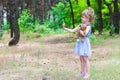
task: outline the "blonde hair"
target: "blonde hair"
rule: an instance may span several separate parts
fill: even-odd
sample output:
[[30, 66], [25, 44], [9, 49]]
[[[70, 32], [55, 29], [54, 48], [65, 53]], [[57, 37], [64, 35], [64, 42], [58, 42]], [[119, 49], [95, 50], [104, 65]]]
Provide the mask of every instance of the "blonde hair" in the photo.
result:
[[89, 9], [85, 9], [82, 13], [82, 15], [83, 15], [88, 18], [89, 18], [89, 21], [92, 22], [93, 22], [94, 18], [94, 12], [93, 8], [89, 7], [87, 8]]

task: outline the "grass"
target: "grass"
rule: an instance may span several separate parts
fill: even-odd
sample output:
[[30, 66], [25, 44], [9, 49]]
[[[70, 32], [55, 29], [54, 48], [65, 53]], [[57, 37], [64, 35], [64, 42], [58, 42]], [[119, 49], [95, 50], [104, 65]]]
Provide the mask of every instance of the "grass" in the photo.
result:
[[[20, 53], [21, 51], [20, 61], [18, 62], [14, 62], [14, 60], [12, 60], [13, 62], [10, 61], [9, 63], [4, 65], [2, 68], [0, 67], [1, 72], [0, 73], [0, 79], [5, 80], [42, 80], [43, 77], [47, 78], [51, 80], [84, 80], [81, 78], [76, 78], [75, 75], [76, 74], [78, 73], [80, 68], [78, 59], [66, 51], [72, 50], [73, 48], [73, 42], [67, 43], [65, 43], [72, 47], [66, 49], [64, 48], [65, 44], [59, 43], [59, 44], [63, 46], [58, 46], [59, 48], [64, 49], [65, 54], [61, 53], [59, 54], [60, 51], [56, 50], [54, 50], [57, 49], [56, 45], [58, 44], [44, 44], [44, 46], [39, 43], [35, 43], [35, 45], [33, 45], [34, 43], [32, 42], [31, 46], [22, 46], [25, 47], [20, 49], [22, 50], [11, 51], [12, 47], [10, 48], [5, 48], [1, 47], [1, 52], [7, 53], [8, 54], [4, 54], [8, 56], [9, 52], [16, 54], [17, 52], [18, 51]], [[89, 80], [120, 80], [120, 47], [118, 43], [120, 42], [119, 36], [117, 37], [108, 37], [106, 34], [105, 36], [101, 36], [97, 37], [98, 41], [98, 43], [96, 44], [92, 44], [92, 49], [95, 51], [91, 57], [90, 64], [91, 62], [91, 76]], [[36, 55], [36, 62], [28, 63], [24, 63], [24, 58], [28, 57], [27, 56], [32, 56], [33, 58], [35, 54]], [[49, 63], [43, 64], [41, 63], [42, 59], [47, 59], [47, 61], [49, 57]], [[53, 52], [51, 54], [48, 49], [49, 49], [53, 49], [51, 48], [48, 47], [53, 47], [54, 45], [56, 49], [50, 50]], [[46, 51], [48, 50], [48, 53], [45, 53], [42, 49], [46, 50]], [[23, 44], [30, 42], [28, 40], [23, 42], [25, 43]], [[22, 61], [22, 64], [20, 65], [18, 64], [17, 66], [17, 63], [21, 63]], [[17, 49], [20, 47], [14, 47], [13, 48]], [[29, 53], [31, 52], [31, 51], [35, 53], [36, 54]], [[69, 66], [73, 66], [74, 67], [69, 67]], [[31, 50], [29, 49], [33, 49], [33, 51]], [[0, 63], [1, 64], [2, 64], [1, 60]], [[75, 61], [75, 64], [71, 64], [74, 63]], [[4, 52], [5, 50], [7, 52]], [[8, 50], [5, 49], [10, 49]], [[42, 53], [44, 52], [45, 54]], [[61, 37], [60, 39], [62, 39]], [[2, 54], [4, 53], [0, 53]], [[26, 56], [24, 56], [25, 54]], [[39, 47], [40, 46], [42, 47]], [[45, 48], [47, 49], [44, 49]], [[38, 50], [39, 49], [41, 50]], [[23, 51], [24, 50], [26, 51]], [[66, 61], [67, 60], [69, 61]]]
[[[91, 73], [92, 75], [90, 79], [88, 80], [119, 80], [120, 78], [119, 73], [120, 75], [120, 70], [119, 72], [120, 67], [120, 63], [117, 59], [115, 60], [114, 60], [107, 64], [107, 65], [103, 63], [101, 67], [100, 68], [98, 67], [92, 66]], [[107, 62], [107, 61], [106, 60], [106, 62]]]
[[[115, 50], [112, 50], [109, 54], [109, 52], [106, 54], [104, 59], [98, 59], [101, 61], [92, 61], [91, 64], [91, 78], [88, 80], [120, 80], [120, 70], [119, 72], [120, 68], [120, 59], [119, 61], [120, 56], [120, 52], [119, 48], [120, 50], [119, 44], [115, 43], [120, 41], [119, 37], [109, 37], [106, 35], [103, 36], [99, 36], [98, 39], [99, 42], [96, 44], [94, 45], [96, 46], [100, 46], [98, 45], [102, 43], [103, 45], [104, 46], [108, 48], [109, 48], [113, 47], [111, 48]], [[48, 74], [50, 75], [48, 76], [51, 76], [55, 78], [55, 80], [76, 80], [74, 79], [78, 80], [73, 76], [77, 73], [78, 70], [79, 72], [79, 69], [71, 70], [66, 69], [62, 70], [56, 69]], [[79, 80], [83, 80], [81, 77]], [[115, 40], [116, 38], [116, 42]], [[112, 43], [114, 44], [111, 44]], [[110, 54], [112, 55], [109, 55]]]
[[[99, 60], [98, 62], [95, 62], [99, 65], [95, 66], [94, 64], [91, 64], [91, 75], [90, 79], [87, 80], [120, 80], [120, 75], [119, 77], [120, 73], [120, 70], [119, 72], [120, 68], [120, 64], [119, 59], [114, 59], [113, 57], [113, 59], [107, 62], [106, 60], [105, 63], [102, 63], [101, 61], [101, 65], [98, 64], [100, 64]], [[77, 80], [74, 75], [80, 70], [78, 69], [71, 70], [69, 69], [65, 69], [61, 70], [59, 69], [55, 69], [52, 71], [48, 71], [46, 76], [53, 76], [51, 77], [55, 79], [52, 80], [56, 79], [54, 80]], [[79, 80], [83, 80], [81, 77]]]
[[[19, 66], [15, 67], [17, 72], [14, 73], [20, 72], [20, 73], [24, 71], [28, 73], [24, 73], [28, 76], [25, 77], [27, 78], [33, 76], [35, 77], [36, 74], [38, 77], [38, 74], [36, 73], [39, 73], [39, 78], [41, 76], [46, 77], [51, 79], [49, 80], [83, 80], [82, 78], [78, 79], [74, 77], [76, 76], [74, 76], [78, 71], [80, 69], [76, 69], [70, 70], [72, 69], [67, 69], [63, 68], [65, 69], [55, 68], [54, 66], [54, 69], [47, 69], [46, 67], [42, 66], [41, 67], [39, 66], [37, 71], [36, 70], [37, 67], [33, 66], [33, 67], [26, 66], [28, 67], [23, 66], [25, 67], [21, 66], [21, 67]], [[91, 68], [91, 78], [87, 80], [119, 80], [120, 78], [120, 70], [119, 72], [120, 66], [120, 62], [116, 59], [117, 60], [112, 60], [112, 62], [107, 64], [108, 65], [104, 65], [104, 62], [101, 67], [100, 65], [100, 68], [91, 64], [92, 65]], [[41, 68], [44, 68], [44, 70], [41, 70]], [[29, 73], [29, 77], [27, 74]], [[38, 80], [40, 79], [35, 79]]]

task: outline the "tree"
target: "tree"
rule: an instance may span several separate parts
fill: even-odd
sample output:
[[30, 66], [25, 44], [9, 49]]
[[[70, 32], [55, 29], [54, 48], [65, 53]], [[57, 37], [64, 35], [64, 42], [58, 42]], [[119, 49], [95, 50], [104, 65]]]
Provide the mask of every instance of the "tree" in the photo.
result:
[[118, 0], [113, 0], [114, 8], [113, 18], [113, 22], [115, 29], [115, 33], [118, 34], [119, 34], [119, 13], [118, 4]]
[[91, 0], [87, 0], [87, 4], [89, 8], [91, 6], [90, 1]]
[[[91, 5], [90, 0], [87, 0], [87, 6], [90, 7], [91, 7]], [[95, 30], [96, 29], [92, 28], [92, 32], [94, 35]]]
[[102, 18], [102, 11], [101, 13], [102, 5], [102, 0], [97, 0], [98, 4], [98, 30], [100, 35], [102, 32], [103, 25]]
[[19, 41], [20, 36], [20, 32], [18, 24], [18, 20], [17, 22], [18, 18], [18, 5], [17, 7], [18, 3], [17, 1], [19, 0], [13, 0], [15, 1], [11, 0], [8, 0], [8, 4], [10, 12], [9, 15], [10, 13], [10, 27], [12, 31], [14, 36], [12, 40], [10, 41], [8, 45], [11, 46], [16, 45]]
[[3, 25], [3, 0], [0, 0], [0, 31], [2, 29]]
[[[112, 3], [113, 2], [109, 3], [105, 0], [103, 0], [105, 4], [106, 5], [107, 5], [109, 11], [110, 19], [110, 26], [112, 27], [114, 25], [113, 22], [113, 17], [112, 6], [111, 7]], [[112, 36], [113, 32], [114, 34], [113, 29], [111, 29], [109, 33], [110, 33], [111, 37]]]
[[75, 28], [74, 22], [75, 24], [74, 19], [74, 14], [72, 5], [71, 0], [69, 0], [70, 7], [71, 11], [72, 21], [73, 28]]
[[104, 2], [107, 6], [109, 11], [110, 17], [110, 25], [113, 25], [113, 17], [112, 6], [111, 7], [112, 3], [109, 3], [105, 0], [103, 0]]

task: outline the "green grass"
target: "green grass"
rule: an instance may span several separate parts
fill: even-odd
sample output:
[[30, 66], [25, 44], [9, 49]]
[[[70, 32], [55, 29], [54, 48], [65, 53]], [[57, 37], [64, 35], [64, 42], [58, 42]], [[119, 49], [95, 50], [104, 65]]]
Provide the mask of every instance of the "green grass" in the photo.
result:
[[120, 80], [120, 75], [119, 77], [120, 73], [120, 70], [119, 72], [120, 67], [120, 63], [119, 60], [115, 59], [117, 60], [110, 61], [112, 62], [106, 65], [103, 64], [103, 66], [99, 68], [98, 68], [94, 66], [94, 68], [92, 65], [91, 74], [91, 78], [88, 80]]
[[[115, 59], [113, 60], [109, 63], [107, 65], [103, 63], [102, 66], [98, 67], [91, 64], [91, 77], [87, 80], [120, 80], [120, 64], [119, 59]], [[79, 79], [75, 77], [75, 74], [80, 70], [78, 69], [71, 70], [69, 69], [63, 69], [61, 70], [57, 68], [55, 68], [51, 71], [46, 71], [44, 75], [45, 76], [49, 76], [53, 79], [58, 80], [82, 80], [84, 79], [80, 78]], [[99, 65], [99, 62], [98, 63]]]

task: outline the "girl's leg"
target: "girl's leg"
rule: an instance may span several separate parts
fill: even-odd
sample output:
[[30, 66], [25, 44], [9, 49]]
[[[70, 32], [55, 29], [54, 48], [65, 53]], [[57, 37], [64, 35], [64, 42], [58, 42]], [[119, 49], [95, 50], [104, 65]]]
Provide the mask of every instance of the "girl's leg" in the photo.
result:
[[86, 70], [84, 60], [84, 56], [82, 56], [80, 57], [81, 61], [81, 71], [84, 76]]
[[86, 72], [89, 73], [90, 73], [90, 65], [89, 58], [87, 57], [85, 57], [86, 65]]
[[83, 62], [83, 57], [81, 56], [79, 56], [80, 62], [81, 71], [75, 76], [78, 77], [84, 76], [84, 70], [85, 72], [84, 67], [85, 69]]
[[85, 74], [84, 78], [88, 78], [90, 75], [90, 65], [89, 58], [85, 56], [84, 55], [84, 59], [85, 69]]
[[84, 57], [80, 56], [80, 60], [81, 68], [81, 73], [85, 72], [84, 71], [84, 67], [83, 58]]

